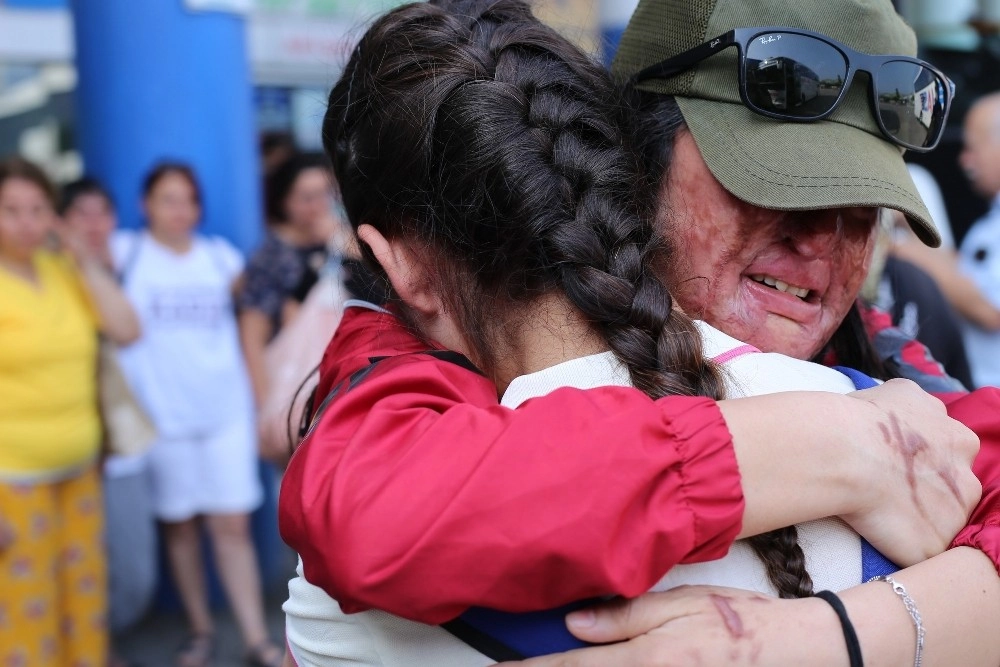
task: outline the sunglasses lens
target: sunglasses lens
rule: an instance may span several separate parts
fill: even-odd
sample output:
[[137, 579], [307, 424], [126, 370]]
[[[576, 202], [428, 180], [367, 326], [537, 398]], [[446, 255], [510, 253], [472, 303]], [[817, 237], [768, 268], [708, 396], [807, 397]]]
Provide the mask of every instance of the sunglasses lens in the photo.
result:
[[847, 61], [841, 52], [828, 43], [810, 36], [780, 32], [758, 34], [747, 46], [745, 57], [746, 90], [750, 103], [761, 110], [786, 116], [805, 119], [817, 117], [829, 111], [837, 101], [845, 84], [848, 67]]
[[876, 88], [879, 115], [886, 132], [904, 144], [916, 148], [932, 147], [939, 139], [946, 119], [948, 84], [930, 69], [915, 63], [900, 61], [883, 63], [878, 72]]

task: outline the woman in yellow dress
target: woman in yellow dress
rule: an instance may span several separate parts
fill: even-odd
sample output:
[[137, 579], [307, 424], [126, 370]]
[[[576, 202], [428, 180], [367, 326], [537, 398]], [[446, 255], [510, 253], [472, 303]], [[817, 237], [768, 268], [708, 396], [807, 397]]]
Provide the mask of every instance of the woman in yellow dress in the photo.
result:
[[124, 345], [139, 337], [138, 319], [122, 292], [97, 259], [89, 256], [81, 243], [57, 224], [54, 187], [41, 169], [26, 160], [15, 158], [0, 162], [0, 664], [33, 666], [105, 665], [107, 659], [106, 578], [102, 539], [102, 515], [97, 461], [101, 437], [97, 400], [97, 334]]

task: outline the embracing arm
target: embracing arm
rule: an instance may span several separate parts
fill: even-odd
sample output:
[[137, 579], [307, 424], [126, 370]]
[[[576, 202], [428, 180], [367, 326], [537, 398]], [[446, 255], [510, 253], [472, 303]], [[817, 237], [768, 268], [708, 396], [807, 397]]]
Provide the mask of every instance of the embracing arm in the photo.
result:
[[812, 392], [778, 393], [719, 403], [733, 436], [747, 505], [741, 538], [824, 516], [840, 516], [893, 561], [907, 566], [941, 552], [965, 521], [982, 490], [969, 468], [978, 447], [978, 440], [971, 430], [947, 416], [944, 404], [907, 380], [893, 380], [876, 388], [844, 396]]
[[[465, 369], [416, 354], [381, 364], [335, 400], [291, 462], [281, 491], [281, 529], [286, 541], [302, 555], [307, 580], [329, 592], [348, 612], [376, 608], [424, 622], [443, 622], [475, 605], [513, 611], [548, 608], [586, 597], [615, 593], [637, 596], [676, 564], [722, 557], [740, 529], [741, 494], [735, 459], [750, 479], [745, 534], [833, 514], [851, 515], [894, 544], [903, 561], [942, 549], [968, 513], [936, 475], [940, 465], [954, 471], [955, 461], [918, 461], [914, 489], [906, 486], [907, 466], [880, 434], [879, 424], [887, 419], [886, 405], [913, 402], [910, 422], [937, 422], [942, 442], [973, 441], [960, 426], [944, 419], [941, 404], [906, 382], [889, 383], [870, 400], [808, 392], [713, 402], [703, 398], [673, 397], [654, 402], [633, 389], [560, 390], [512, 411], [497, 405], [493, 385]], [[936, 483], [933, 520], [910, 507], [911, 492], [921, 497]], [[953, 472], [963, 490], [969, 486], [959, 470]], [[900, 494], [906, 502], [887, 502]]]
[[[849, 663], [841, 625], [828, 603], [818, 598], [783, 600], [748, 591], [708, 586], [687, 586], [569, 615], [568, 628], [583, 640], [596, 643], [621, 642], [525, 661], [523, 667], [596, 667], [611, 664], [632, 664], [653, 667], [677, 667], [690, 664], [773, 665], [809, 664], [818, 667], [842, 667]], [[926, 633], [922, 659], [927, 667], [955, 665], [993, 667], [1000, 663], [1000, 643], [996, 635], [996, 618], [1000, 617], [1000, 581], [988, 558], [974, 549], [957, 548], [894, 574], [893, 578], [904, 586], [919, 610]], [[839, 593], [859, 640], [866, 667], [892, 667], [915, 664], [916, 635], [913, 622], [901, 599], [886, 582], [875, 581]]]
[[552, 607], [583, 597], [619, 590], [641, 593], [678, 561], [721, 558], [737, 535], [743, 507], [737, 469], [730, 438], [715, 402], [701, 398], [672, 398], [666, 409], [633, 389], [606, 388], [591, 392], [564, 389], [514, 410], [501, 407], [488, 380], [458, 367], [417, 354], [381, 363], [355, 387], [336, 399], [292, 459], [281, 488], [280, 525], [283, 537], [302, 557], [306, 579], [334, 596], [348, 612], [374, 608], [430, 623], [445, 622], [476, 604], [514, 611]]
[[[1000, 617], [1000, 579], [991, 560], [975, 548], [959, 547], [899, 572], [892, 577], [904, 585], [910, 597], [916, 602], [926, 633], [923, 660], [924, 665], [994, 666], [1000, 664], [1000, 641], [996, 633], [996, 619]], [[913, 622], [902, 601], [886, 582], [872, 582], [843, 592], [842, 598], [859, 636], [866, 663], [872, 666], [910, 664], [914, 661], [916, 636]]]

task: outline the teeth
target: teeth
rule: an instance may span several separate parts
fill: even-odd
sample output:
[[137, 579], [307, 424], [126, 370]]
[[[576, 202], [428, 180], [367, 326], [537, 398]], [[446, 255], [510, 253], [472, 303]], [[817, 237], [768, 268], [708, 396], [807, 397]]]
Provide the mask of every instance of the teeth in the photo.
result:
[[749, 276], [756, 282], [765, 284], [783, 292], [791, 294], [801, 299], [805, 299], [810, 291], [806, 288], [798, 287], [772, 277], [761, 274], [758, 274]]

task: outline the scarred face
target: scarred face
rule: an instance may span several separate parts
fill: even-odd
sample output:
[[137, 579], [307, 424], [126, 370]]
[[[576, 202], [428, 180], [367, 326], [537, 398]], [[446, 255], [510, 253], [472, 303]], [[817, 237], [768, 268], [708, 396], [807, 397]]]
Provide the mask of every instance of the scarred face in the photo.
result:
[[661, 190], [661, 205], [658, 221], [676, 251], [669, 269], [670, 284], [681, 307], [691, 316], [703, 320], [734, 337], [768, 352], [779, 352], [802, 359], [810, 359], [826, 344], [859, 294], [873, 255], [877, 213], [876, 208], [853, 208], [792, 212], [765, 210], [742, 201], [729, 194], [710, 173], [689, 133], [681, 132], [676, 139], [672, 168]]

